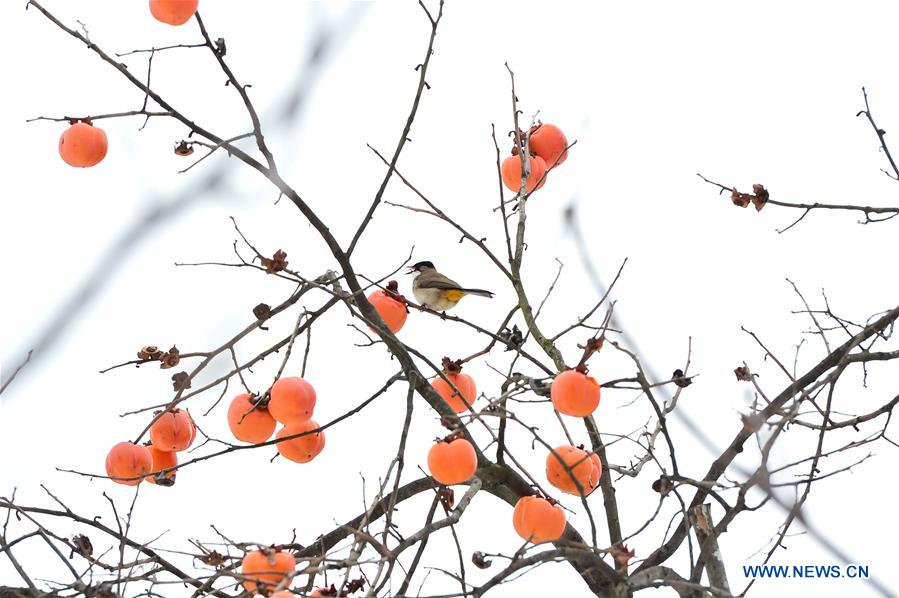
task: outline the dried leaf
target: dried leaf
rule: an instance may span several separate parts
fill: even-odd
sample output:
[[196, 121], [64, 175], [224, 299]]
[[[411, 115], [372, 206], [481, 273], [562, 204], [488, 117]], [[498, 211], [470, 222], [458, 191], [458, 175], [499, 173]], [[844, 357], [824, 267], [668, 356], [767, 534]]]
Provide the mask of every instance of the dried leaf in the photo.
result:
[[287, 255], [283, 250], [279, 249], [274, 254], [272, 258], [261, 257], [261, 262], [267, 273], [273, 273], [285, 270], [288, 264]]
[[217, 567], [224, 565], [227, 560], [225, 557], [215, 550], [204, 554], [197, 558], [202, 562], [207, 565]]
[[734, 205], [744, 208], [748, 206], [752, 199], [751, 195], [739, 192], [736, 188], [732, 188], [732, 192], [731, 199]]
[[173, 346], [159, 358], [161, 362], [160, 367], [162, 369], [169, 369], [177, 366], [180, 360], [180, 353], [176, 346]]
[[760, 184], [753, 184], [753, 191], [752, 202], [758, 212], [762, 209], [769, 199], [769, 192]]
[[452, 488], [444, 486], [438, 490], [438, 495], [440, 499], [441, 503], [446, 511], [450, 511], [454, 506], [454, 492]]
[[155, 346], [146, 346], [139, 350], [137, 354], [137, 358], [143, 360], [147, 361], [158, 360], [164, 353]]

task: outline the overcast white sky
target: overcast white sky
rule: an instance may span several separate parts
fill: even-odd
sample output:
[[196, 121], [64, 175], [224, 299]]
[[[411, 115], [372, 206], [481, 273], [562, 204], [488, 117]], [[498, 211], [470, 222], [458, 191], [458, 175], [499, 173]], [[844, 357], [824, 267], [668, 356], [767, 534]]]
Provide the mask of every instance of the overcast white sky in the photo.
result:
[[[799, 214], [773, 208], [739, 211], [694, 173], [746, 188], [762, 182], [778, 200], [897, 205], [897, 184], [879, 171], [887, 165], [867, 121], [857, 117], [865, 84], [881, 128], [899, 131], [899, 83], [895, 67], [899, 6], [891, 2], [618, 3], [448, 2], [425, 94], [399, 169], [428, 196], [499, 251], [492, 122], [502, 135], [511, 128], [506, 60], [515, 69], [521, 108], [563, 128], [578, 146], [532, 201], [525, 276], [532, 294], [541, 296], [561, 259], [566, 268], [542, 320], [553, 331], [579, 316], [596, 298], [563, 225], [562, 210], [575, 202], [588, 235], [592, 258], [607, 281], [626, 258], [630, 259], [615, 294], [618, 316], [662, 376], [683, 364], [691, 335], [696, 383], [684, 393], [682, 407], [719, 447], [731, 441], [749, 399], [732, 370], [746, 360], [773, 393], [785, 384], [740, 326], [753, 330], [776, 352], [790, 360], [807, 322], [789, 311], [802, 307], [785, 278], [793, 279], [817, 306], [824, 287], [834, 310], [856, 321], [897, 304], [896, 243], [899, 220], [863, 227], [852, 214], [814, 213], [785, 235], [775, 233]], [[107, 516], [100, 492], [128, 501], [132, 490], [55, 471], [55, 467], [100, 472], [109, 445], [134, 436], [147, 420], [118, 414], [170, 398], [170, 374], [149, 367], [97, 374], [148, 343], [190, 351], [210, 349], [247, 324], [254, 304], [279, 302], [291, 289], [254, 271], [174, 267], [174, 261], [231, 260], [232, 215], [263, 253], [284, 248], [292, 266], [311, 278], [335, 266], [314, 230], [263, 178], [232, 160], [229, 184], [139, 243], [47, 355], [23, 372], [0, 402], [0, 494], [42, 502], [41, 482], [79, 511]], [[133, 118], [103, 122], [111, 144], [107, 159], [94, 169], [71, 169], [56, 154], [61, 123], [23, 122], [34, 115], [80, 115], [136, 109], [143, 99], [121, 76], [21, 1], [0, 4], [0, 55], [4, 56], [4, 191], [0, 209], [0, 352], [4, 377], [124, 228], [157, 203], [166, 201], [227, 158], [219, 154], [186, 174], [176, 174], [187, 163], [170, 150], [187, 132], [174, 122]], [[429, 27], [416, 3], [202, 2], [200, 8], [212, 36], [227, 39], [228, 61], [264, 114], [272, 114], [299, 72], [313, 34], [324, 24], [340, 25], [339, 49], [330, 56], [296, 125], [264, 127], [282, 172], [344, 243], [349, 240], [385, 171], [365, 143], [391, 153], [409, 109]], [[161, 543], [184, 550], [186, 538], [210, 538], [210, 522], [233, 537], [264, 543], [310, 541], [363, 508], [362, 473], [369, 498], [396, 444], [404, 410], [404, 391], [398, 387], [359, 416], [329, 431], [325, 452], [308, 466], [269, 460], [272, 450], [242, 452], [185, 469], [174, 488], [142, 488], [136, 534], [146, 539], [170, 529]], [[899, 591], [894, 542], [897, 526], [890, 477], [896, 470], [896, 452], [878, 444], [865, 464], [816, 486], [806, 511], [810, 520], [888, 587]], [[376, 278], [397, 267], [411, 251], [464, 283], [497, 291], [495, 300], [465, 299], [457, 313], [492, 329], [515, 300], [480, 252], [434, 219], [383, 206], [365, 236], [355, 262], [359, 271]], [[334, 310], [315, 327], [308, 376], [319, 392], [315, 419], [328, 421], [376, 390], [396, 367], [379, 347], [359, 349], [345, 311]], [[178, 49], [154, 59], [153, 86], [189, 116], [225, 138], [247, 131], [248, 119], [208, 52]], [[176, 29], [151, 21], [144, 2], [46, 0], [45, 6], [69, 24], [84, 22], [93, 41], [112, 52], [198, 41], [194, 23]], [[464, 551], [512, 552], [518, 547], [508, 506], [484, 494], [466, 512], [459, 531]], [[775, 532], [781, 511], [744, 515], [720, 540], [733, 589], [746, 585], [741, 569]], [[430, 357], [467, 355], [485, 344], [463, 327], [413, 314], [400, 336]], [[568, 566], [550, 564], [496, 591], [497, 596], [584, 592], [583, 584]], [[648, 406], [626, 391], [605, 393], [597, 417], [603, 433], [629, 433], [649, 418]], [[842, 411], [861, 412], [896, 395], [896, 365], [871, 366], [868, 389], [841, 388]], [[822, 596], [874, 596], [862, 581], [759, 581], [756, 596], [783, 596], [802, 591]], [[657, 504], [649, 473], [618, 485], [623, 527], [632, 534]], [[409, 442], [408, 480], [414, 477], [440, 424], [419, 407]], [[772, 561], [777, 564], [841, 564], [800, 534]], [[684, 473], [701, 478], [713, 457], [675, 423]], [[498, 353], [468, 368], [482, 391], [495, 396], [501, 378], [486, 365], [505, 366], [509, 354]], [[630, 364], [605, 351], [592, 366], [600, 381], [633, 374]], [[455, 558], [450, 535], [438, 534], [424, 565], [439, 566]], [[774, 458], [780, 464], [801, 456], [802, 432], [790, 432]], [[197, 422], [211, 434], [227, 435], [224, 404]], [[655, 548], [671, 513], [664, 514], [658, 529], [632, 543], [641, 558]], [[544, 456], [520, 436], [520, 457], [540, 476]], [[824, 346], [813, 338], [800, 349], [799, 369], [820, 360]], [[291, 323], [289, 315], [266, 337], [250, 339], [240, 355], [251, 356]], [[430, 499], [423, 496], [402, 509], [410, 530], [420, 521]], [[44, 550], [22, 547], [16, 554], [43, 577]], [[562, 435], [542, 409], [521, 410], [562, 442]], [[412, 204], [417, 199], [395, 179], [385, 199]], [[273, 361], [255, 369], [251, 382], [262, 389], [278, 367]], [[457, 584], [434, 572], [426, 593], [455, 590]], [[0, 583], [18, 582], [7, 559], [0, 559]], [[611, 460], [625, 464], [633, 451], [617, 444]], [[215, 394], [189, 405], [196, 417], [216, 399]], [[145, 73], [144, 57], [125, 59], [134, 73]], [[580, 337], [560, 347], [575, 362]], [[488, 579], [488, 571], [467, 570], [473, 581]], [[570, 518], [585, 533], [586, 520]], [[226, 372], [223, 361], [208, 375]]]

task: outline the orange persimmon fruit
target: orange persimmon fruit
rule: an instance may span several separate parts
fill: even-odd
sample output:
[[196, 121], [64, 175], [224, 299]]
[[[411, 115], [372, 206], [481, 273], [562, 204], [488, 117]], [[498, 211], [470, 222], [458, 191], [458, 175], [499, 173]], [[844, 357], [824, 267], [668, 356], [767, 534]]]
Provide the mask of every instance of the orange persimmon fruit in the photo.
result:
[[178, 464], [177, 452], [162, 451], [151, 444], [147, 447], [152, 457], [151, 474], [146, 476], [146, 481], [153, 484], [157, 484], [161, 486], [171, 486], [175, 484], [176, 469], [167, 472], [161, 473], [162, 470], [174, 467]]
[[389, 292], [382, 290], [378, 290], [368, 296], [368, 300], [372, 305], [390, 330], [395, 334], [404, 326], [408, 314], [406, 304], [401, 300], [393, 296]]
[[516, 504], [513, 514], [513, 526], [520, 537], [533, 543], [558, 540], [563, 534], [566, 526], [566, 520], [564, 512], [560, 506], [540, 497], [534, 496], [524, 496]]
[[59, 140], [58, 148], [61, 158], [68, 164], [74, 167], [91, 167], [99, 163], [106, 156], [108, 148], [107, 136], [103, 130], [86, 122], [76, 122], [63, 132]]
[[310, 383], [301, 377], [283, 377], [275, 381], [271, 388], [270, 393], [271, 398], [268, 407], [270, 415], [279, 422], [286, 425], [301, 423], [308, 420], [312, 417], [316, 401], [316, 392]]
[[[568, 494], [576, 495], [589, 495], [598, 485], [602, 470], [601, 462], [598, 455], [570, 445], [564, 445], [555, 448], [555, 454], [551, 451], [546, 458], [546, 473], [547, 479], [551, 485]], [[581, 490], [579, 491], [575, 480], [580, 484]], [[570, 470], [566, 469], [565, 464]]]
[[449, 441], [445, 439], [439, 441], [430, 448], [427, 459], [428, 468], [432, 476], [440, 483], [446, 485], [460, 484], [467, 481], [474, 475], [477, 468], [477, 454], [469, 441], [463, 438], [456, 438]]
[[265, 548], [247, 553], [242, 561], [241, 574], [246, 578], [243, 582], [244, 587], [251, 593], [259, 592], [265, 594], [269, 593], [283, 581], [296, 567], [295, 557], [289, 552], [274, 548]]
[[567, 150], [568, 142], [564, 134], [557, 126], [550, 124], [541, 124], [532, 129], [529, 140], [529, 148], [532, 153], [543, 158], [545, 164], [548, 169], [562, 164], [567, 158], [568, 154]]
[[230, 429], [235, 438], [243, 442], [254, 444], [265, 442], [271, 437], [277, 425], [275, 420], [266, 408], [255, 405], [253, 395], [245, 393], [236, 396], [232, 401], [228, 410], [227, 418]]
[[152, 443], [159, 451], [179, 452], [189, 448], [196, 435], [194, 422], [187, 411], [175, 408], [161, 414], [152, 425], [149, 432]]
[[199, 0], [149, 0], [149, 7], [152, 15], [156, 20], [170, 25], [177, 26], [184, 24], [197, 12]]
[[118, 443], [112, 447], [106, 458], [105, 465], [107, 474], [114, 482], [131, 486], [139, 484], [145, 475], [151, 471], [153, 462], [151, 453], [147, 447], [126, 441]]
[[[521, 168], [521, 160], [520, 155], [513, 155], [508, 157], [502, 162], [501, 169], [502, 179], [507, 188], [516, 193], [520, 191], [522, 175]], [[543, 158], [539, 156], [530, 156], [529, 161], [530, 169], [530, 173], [526, 183], [525, 192], [528, 193], [543, 186], [546, 180], [546, 164]]]
[[568, 370], [557, 375], [551, 385], [551, 397], [553, 405], [557, 411], [564, 414], [577, 417], [585, 417], [593, 413], [599, 404], [600, 400], [600, 384], [593, 378], [575, 370]]
[[445, 374], [457, 389], [461, 392], [462, 397], [442, 378], [437, 378], [432, 382], [432, 386], [450, 407], [457, 413], [461, 413], [473, 405], [477, 395], [475, 380], [467, 374], [462, 373], [456, 374]]
[[[277, 443], [276, 447], [281, 455], [290, 460], [299, 463], [307, 463], [321, 453], [325, 445], [325, 437], [324, 432], [320, 431]], [[315, 430], [320, 427], [313, 419], [307, 421], [282, 427], [276, 434], [276, 438], [280, 439], [285, 437]]]

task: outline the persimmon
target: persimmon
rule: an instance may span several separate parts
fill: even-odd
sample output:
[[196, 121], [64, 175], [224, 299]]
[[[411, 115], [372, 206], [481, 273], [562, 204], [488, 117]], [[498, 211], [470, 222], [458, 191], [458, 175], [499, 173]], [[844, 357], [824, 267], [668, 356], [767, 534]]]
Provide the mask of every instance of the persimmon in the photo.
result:
[[564, 512], [560, 506], [540, 497], [534, 496], [525, 496], [518, 500], [513, 513], [513, 525], [517, 533], [525, 540], [534, 543], [557, 540], [563, 535], [566, 525], [566, 520]]
[[[555, 448], [555, 454], [551, 451], [546, 458], [546, 473], [547, 479], [551, 485], [568, 494], [580, 495], [582, 491], [584, 495], [590, 494], [598, 485], [602, 470], [601, 462], [598, 455], [570, 445], [564, 445]], [[580, 485], [581, 489], [579, 492], [575, 479]], [[570, 470], [566, 469], [565, 464]]]
[[575, 370], [568, 370], [557, 375], [551, 385], [551, 399], [556, 410], [567, 415], [579, 417], [586, 417], [594, 412], [600, 401], [600, 384], [593, 378]]
[[453, 485], [468, 481], [474, 474], [477, 468], [477, 454], [469, 441], [463, 438], [455, 438], [451, 435], [449, 440], [445, 439], [439, 441], [431, 447], [427, 458], [428, 468], [432, 476], [440, 483], [446, 485]]
[[408, 310], [404, 298], [398, 294], [398, 284], [394, 281], [390, 281], [386, 290], [379, 290], [374, 292], [368, 296], [368, 300], [372, 305], [390, 330], [395, 334], [404, 326], [408, 315]]
[[108, 148], [108, 141], [105, 131], [87, 122], [76, 122], [63, 132], [59, 140], [58, 148], [61, 158], [68, 164], [75, 167], [92, 167], [99, 163], [106, 156]]
[[567, 159], [568, 155], [567, 149], [568, 145], [568, 141], [564, 134], [557, 126], [550, 124], [541, 124], [532, 129], [529, 140], [529, 148], [532, 153], [544, 159], [547, 168], [560, 165]]
[[256, 444], [268, 441], [278, 424], [267, 409], [254, 403], [253, 395], [245, 393], [236, 396], [230, 404], [227, 416], [229, 426], [233, 435], [239, 440], [247, 443]]
[[148, 447], [125, 441], [115, 444], [107, 455], [105, 463], [107, 475], [116, 483], [132, 486], [139, 484], [145, 475], [152, 470], [152, 457]]
[[199, 0], [149, 0], [149, 6], [152, 16], [159, 21], [170, 25], [177, 26], [184, 24], [197, 12]]
[[258, 592], [266, 594], [279, 585], [296, 567], [295, 557], [289, 552], [274, 548], [265, 548], [247, 553], [242, 562], [241, 573], [246, 579], [242, 582], [246, 589], [252, 593]]
[[151, 475], [146, 476], [146, 481], [153, 484], [157, 484], [161, 486], [173, 486], [175, 482], [176, 469], [163, 473], [159, 473], [163, 470], [174, 467], [178, 464], [177, 453], [166, 451], [162, 451], [151, 444], [148, 448], [152, 458]]
[[[520, 191], [522, 175], [521, 168], [521, 160], [520, 155], [513, 155], [508, 157], [502, 162], [501, 170], [502, 179], [507, 188], [516, 193]], [[529, 156], [530, 173], [526, 182], [525, 192], [528, 193], [543, 186], [546, 180], [545, 174], [547, 169], [545, 161], [541, 156]]]
[[[290, 460], [299, 463], [307, 463], [316, 457], [323, 449], [325, 445], [325, 437], [324, 432], [320, 431], [277, 443], [276, 447], [281, 455]], [[279, 439], [317, 429], [319, 425], [312, 419], [307, 421], [282, 427], [275, 436]]]
[[180, 409], [174, 408], [161, 414], [152, 425], [149, 432], [152, 443], [159, 451], [179, 452], [189, 447], [195, 438], [195, 425], [188, 412]]
[[[455, 362], [445, 357], [443, 361], [444, 369], [444, 375], [452, 382], [452, 386], [440, 376], [432, 381], [431, 385], [451, 408], [457, 413], [462, 413], [473, 404], [477, 396], [477, 390], [475, 381], [470, 375], [462, 373], [461, 362]], [[454, 390], [453, 385], [458, 391]]]
[[286, 425], [301, 423], [308, 420], [312, 417], [316, 399], [316, 392], [310, 383], [301, 377], [284, 377], [278, 379], [271, 388], [270, 393], [271, 398], [268, 407], [270, 415], [279, 422]]

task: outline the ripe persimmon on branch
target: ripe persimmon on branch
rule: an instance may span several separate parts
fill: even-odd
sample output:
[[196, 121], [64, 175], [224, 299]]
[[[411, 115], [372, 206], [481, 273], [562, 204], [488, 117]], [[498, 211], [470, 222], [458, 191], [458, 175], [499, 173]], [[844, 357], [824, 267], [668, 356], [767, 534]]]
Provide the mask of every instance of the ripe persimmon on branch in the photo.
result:
[[[131, 425], [128, 439], [110, 447], [103, 474], [97, 464], [67, 474], [136, 487], [127, 509], [106, 497], [115, 525], [104, 524], [96, 513], [79, 513], [44, 486], [47, 504], [25, 504], [14, 496], [0, 498], [5, 517], [0, 546], [22, 582], [10, 595], [182, 595], [187, 587], [193, 596], [404, 596], [414, 590], [421, 596], [481, 596], [546, 563], [564, 562], [582, 579], [585, 594], [623, 598], [649, 588], [669, 587], [682, 597], [734, 595], [718, 540], [735, 520], [764, 509], [784, 516], [764, 554], [767, 564], [797, 522], [835, 557], [850, 562], [851, 556], [802, 516], [813, 484], [864, 463], [857, 449], [878, 442], [895, 445], [887, 430], [898, 396], [865, 413], [848, 414], [837, 387], [847, 372], [868, 374], [867, 364], [899, 359], [893, 338], [899, 307], [888, 308], [859, 324], [832, 311], [826, 296], [816, 310], [793, 284], [822, 349], [815, 365], [802, 373], [750, 330], [762, 357], [778, 365], [781, 379], [760, 381], [748, 360], [736, 366], [734, 384], [749, 384], [754, 401], [728, 431], [707, 432], [678, 409], [699, 375], [692, 370], [693, 338], [687, 339], [685, 360], [669, 376], [660, 376], [617, 316], [613, 292], [625, 268], [622, 262], [608, 288], [602, 285], [573, 212], [568, 216], [598, 296], [552, 334], [545, 317], [565, 263], [545, 289], [526, 278], [528, 207], [551, 190], [556, 171], [581, 148], [555, 125], [523, 117], [514, 71], [506, 64], [511, 100], [511, 149], [505, 156], [492, 123], [490, 137], [496, 151], [497, 201], [483, 216], [498, 220], [504, 234], [499, 252], [469, 224], [461, 222], [411, 174], [396, 168], [426, 93], [445, 1], [419, 2], [429, 34], [409, 110], [391, 154], [368, 146], [387, 168], [348, 244], [339, 241], [328, 224], [284, 177], [249, 89], [229, 65], [225, 42], [202, 21], [196, 0], [150, 0], [150, 16], [172, 26], [196, 26], [202, 41], [111, 54], [35, 0], [27, 5], [82, 44], [144, 95], [141, 109], [78, 117], [36, 117], [34, 121], [69, 122], [60, 139], [59, 156], [72, 167], [91, 168], [114, 150], [96, 121], [137, 116], [172, 119], [187, 129], [186, 138], [173, 140], [176, 155], [189, 156], [195, 143], [209, 150], [182, 173], [221, 149], [229, 154], [228, 168], [249, 166], [300, 212], [337, 265], [335, 271], [298, 260], [276, 244], [266, 248], [233, 220], [235, 261], [179, 262], [178, 267], [235, 268], [282, 285], [282, 300], [245, 310], [246, 323], [210, 348], [168, 349], [135, 341], [136, 354], [122, 355], [100, 374], [115, 377], [123, 368], [159, 365], [172, 380], [171, 398], [122, 414]], [[398, 387], [404, 387], [405, 411], [395, 449], [359, 515], [342, 524], [323, 525], [317, 537], [234, 538], [214, 526], [208, 538], [190, 540], [195, 552], [168, 548], [164, 537], [143, 537], [133, 531], [136, 502], [150, 500], [197, 469], [221, 467], [238, 452], [251, 451], [264, 467], [266, 450], [298, 464], [295, 475], [310, 487], [303, 465], [336, 448], [326, 435]], [[468, 295], [493, 293], [456, 284], [425, 261], [410, 266], [419, 275], [408, 297], [393, 277], [412, 261], [411, 254], [389, 272], [362, 272], [356, 251], [375, 215], [388, 206], [440, 221], [477, 249], [514, 297], [501, 322], [478, 322], [445, 312]], [[250, 120], [249, 132], [230, 137], [216, 133], [151, 87], [152, 62], [157, 51], [208, 51]], [[394, 365], [374, 392], [348, 398], [339, 415], [324, 418], [314, 410], [334, 401], [320, 394], [305, 367], [324, 314], [347, 320], [364, 339], [361, 351], [386, 350]], [[484, 341], [484, 348], [470, 355], [430, 355], [403, 340], [403, 329], [421, 318], [463, 328]], [[522, 539], [514, 551], [464, 553], [460, 535], [477, 544], [488, 541], [492, 531], [466, 525], [468, 512], [488, 495], [499, 499], [504, 516], [494, 523], [514, 531]], [[868, 223], [891, 219], [899, 209], [779, 202], [760, 184], [750, 194], [703, 179], [731, 193], [736, 205], [777, 205], [809, 211], [820, 208], [862, 211]], [[626, 407], [646, 414], [645, 424], [629, 430], [607, 417], [599, 423], [593, 415], [622, 390], [635, 397]], [[707, 465], [679, 461], [684, 441], [669, 424], [679, 417], [708, 448], [726, 441]], [[19, 560], [17, 549], [44, 542], [72, 577], [49, 581], [43, 563]], [[421, 572], [432, 540], [450, 534], [455, 550], [451, 564]], [[647, 510], [619, 496], [622, 478], [640, 479], [658, 500]], [[770, 460], [789, 428], [802, 457], [782, 466]], [[423, 205], [388, 202], [384, 192], [395, 175]], [[489, 356], [501, 382], [487, 385], [463, 370]], [[423, 446], [412, 433], [430, 419], [447, 429]], [[138, 77], [116, 58], [147, 55], [147, 80]], [[429, 503], [424, 520], [400, 516], [400, 505]], [[221, 438], [206, 429], [207, 417], [227, 422], [231, 437]], [[219, 356], [230, 363], [209, 382], [200, 377]], [[830, 456], [851, 453], [852, 464], [823, 471]], [[882, 131], [874, 123], [865, 94], [865, 113], [895, 171]], [[736, 457], [756, 442], [758, 460], [750, 468]], [[525, 451], [539, 451], [543, 472], [528, 467]], [[612, 353], [620, 366], [599, 368], [598, 357]], [[858, 434], [834, 443], [830, 431], [851, 429]], [[796, 499], [788, 502], [775, 489], [795, 487]], [[245, 358], [250, 337], [266, 344]], [[414, 460], [427, 462], [427, 470], [410, 474]], [[207, 186], [220, 185], [223, 173], [214, 173]], [[260, 333], [283, 328], [273, 341]], [[331, 521], [331, 513], [316, 513], [316, 521]], [[237, 145], [252, 138], [253, 150]]]

